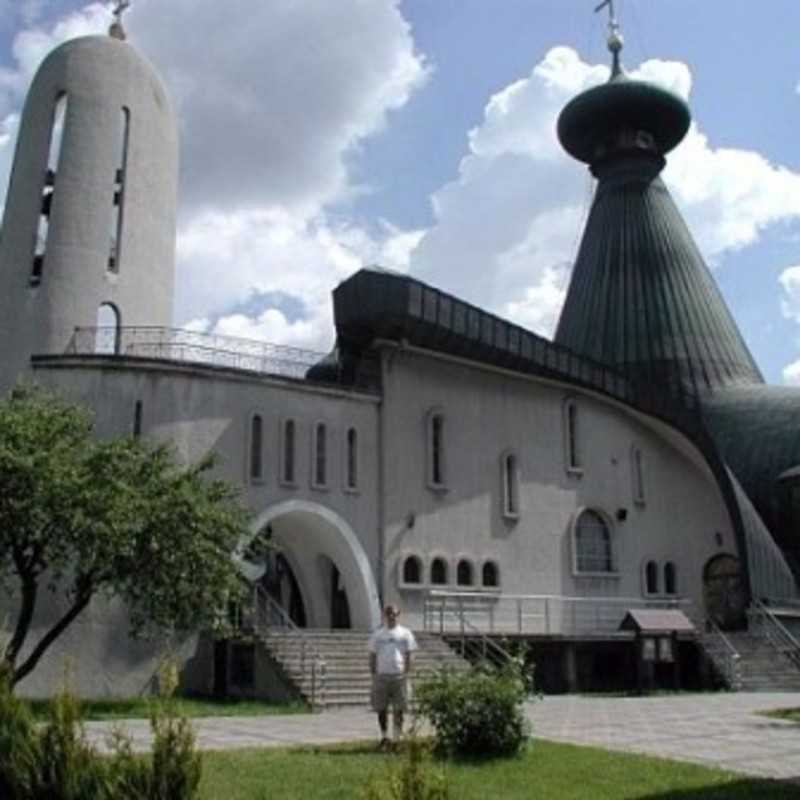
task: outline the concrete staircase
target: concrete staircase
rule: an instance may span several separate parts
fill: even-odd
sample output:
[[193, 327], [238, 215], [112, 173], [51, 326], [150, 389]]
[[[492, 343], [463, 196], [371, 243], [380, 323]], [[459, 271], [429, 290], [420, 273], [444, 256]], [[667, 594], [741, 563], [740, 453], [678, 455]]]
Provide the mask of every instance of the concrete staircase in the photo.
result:
[[[325, 708], [368, 706], [370, 702], [371, 677], [369, 670], [368, 645], [369, 634], [364, 631], [303, 629], [302, 634], [306, 644], [306, 670], [302, 668], [302, 638], [295, 633], [278, 629], [269, 629], [259, 637], [270, 657], [291, 686], [310, 703], [313, 692], [320, 684], [312, 688], [312, 680], [319, 681], [319, 669], [313, 680], [310, 667], [311, 653], [315, 652], [325, 665], [323, 704]], [[468, 663], [457, 655], [441, 638], [433, 634], [414, 632], [419, 648], [413, 656], [412, 682], [426, 674], [443, 666], [459, 669], [468, 669]]]
[[739, 665], [739, 688], [743, 691], [800, 691], [800, 668], [787, 656], [780, 653], [771, 645], [760, 637], [748, 632], [730, 632], [725, 634], [740, 656]]

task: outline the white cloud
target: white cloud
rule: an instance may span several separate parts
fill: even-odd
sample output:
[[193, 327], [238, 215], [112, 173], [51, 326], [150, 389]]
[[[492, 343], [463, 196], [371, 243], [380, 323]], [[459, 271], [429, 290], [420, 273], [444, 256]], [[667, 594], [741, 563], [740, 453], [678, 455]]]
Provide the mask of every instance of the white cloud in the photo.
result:
[[779, 277], [779, 282], [783, 290], [784, 294], [781, 299], [781, 308], [783, 316], [795, 322], [800, 323], [800, 264], [786, 268]]
[[[585, 168], [566, 157], [555, 137], [556, 119], [566, 102], [578, 92], [607, 79], [608, 68], [586, 64], [569, 47], [552, 48], [526, 79], [514, 82], [488, 100], [482, 123], [468, 134], [468, 152], [460, 164], [458, 178], [437, 191], [432, 199], [436, 221], [411, 255], [411, 271], [426, 280], [548, 335], [553, 331], [565, 290], [567, 267], [575, 257], [593, 185]], [[733, 149], [715, 149], [695, 123], [683, 143], [669, 157], [664, 177], [707, 260], [713, 264], [727, 252], [755, 243], [763, 229], [778, 222], [800, 219], [800, 175], [772, 165], [758, 153]], [[684, 63], [649, 60], [632, 74], [662, 85], [687, 99], [691, 90], [691, 72]]]
[[182, 206], [185, 217], [198, 209], [221, 208], [228, 210], [276, 206], [307, 218], [352, 191], [345, 159], [359, 143], [385, 125], [387, 113], [402, 106], [427, 75], [423, 59], [415, 51], [410, 29], [398, 8], [398, 0], [302, 0], [199, 2], [195, 0], [170, 0], [168, 15], [156, 8], [162, 0], [140, 0], [131, 10], [128, 26], [131, 38], [156, 62], [180, 108], [182, 129]]
[[783, 382], [787, 385], [800, 387], [800, 359], [786, 366], [782, 371]]

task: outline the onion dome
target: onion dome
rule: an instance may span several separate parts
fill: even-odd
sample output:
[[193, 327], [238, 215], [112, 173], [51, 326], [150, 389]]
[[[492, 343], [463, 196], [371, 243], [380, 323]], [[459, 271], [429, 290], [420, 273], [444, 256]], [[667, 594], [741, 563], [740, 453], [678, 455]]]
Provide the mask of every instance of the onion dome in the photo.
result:
[[615, 58], [611, 78], [606, 84], [585, 91], [567, 104], [558, 119], [558, 134], [563, 147], [575, 158], [588, 164], [598, 183], [554, 340], [576, 352], [620, 370], [645, 391], [699, 394], [730, 384], [764, 383], [759, 371], [685, 223], [659, 175], [665, 164], [664, 156], [681, 142], [691, 122], [686, 102], [665, 89], [626, 76], [619, 63], [620, 38], [614, 28], [608, 44]]

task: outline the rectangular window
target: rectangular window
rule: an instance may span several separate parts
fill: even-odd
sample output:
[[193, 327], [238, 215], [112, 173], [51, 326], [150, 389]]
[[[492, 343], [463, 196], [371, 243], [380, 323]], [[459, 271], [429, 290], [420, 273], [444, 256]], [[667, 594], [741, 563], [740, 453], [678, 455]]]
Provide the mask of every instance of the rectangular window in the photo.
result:
[[120, 264], [120, 255], [123, 221], [123, 215], [128, 152], [130, 121], [130, 110], [124, 106], [121, 110], [120, 129], [120, 137], [114, 185], [111, 221], [110, 248], [107, 268], [109, 272], [118, 273]]
[[347, 432], [346, 453], [347, 451], [346, 474], [346, 488], [350, 490], [355, 490], [358, 485], [358, 437], [356, 429], [351, 427]]
[[283, 425], [282, 448], [282, 462], [281, 469], [282, 481], [287, 484], [295, 484], [295, 448], [296, 426], [295, 421], [290, 419], [285, 421]]
[[249, 473], [251, 481], [260, 481], [263, 476], [263, 423], [260, 415], [254, 415], [251, 420], [250, 433], [250, 456]]

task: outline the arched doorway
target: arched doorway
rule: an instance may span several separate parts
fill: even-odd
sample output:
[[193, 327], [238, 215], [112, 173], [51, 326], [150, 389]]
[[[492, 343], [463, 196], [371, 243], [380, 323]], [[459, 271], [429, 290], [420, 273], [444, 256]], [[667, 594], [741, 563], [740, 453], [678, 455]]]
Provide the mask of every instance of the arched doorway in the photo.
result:
[[708, 561], [704, 570], [704, 600], [706, 613], [722, 630], [730, 630], [746, 627], [746, 604], [747, 600], [741, 572], [741, 565], [738, 558], [729, 554], [721, 554]]
[[[349, 627], [369, 631], [380, 623], [380, 610], [377, 589], [369, 560], [360, 542], [346, 521], [326, 507], [303, 500], [291, 500], [276, 505], [262, 512], [251, 525], [252, 537], [264, 531], [273, 545], [269, 555], [257, 566], [251, 563], [245, 571], [251, 578], [259, 581], [292, 618], [295, 623], [315, 628]], [[243, 553], [250, 542], [244, 542], [242, 549]]]

